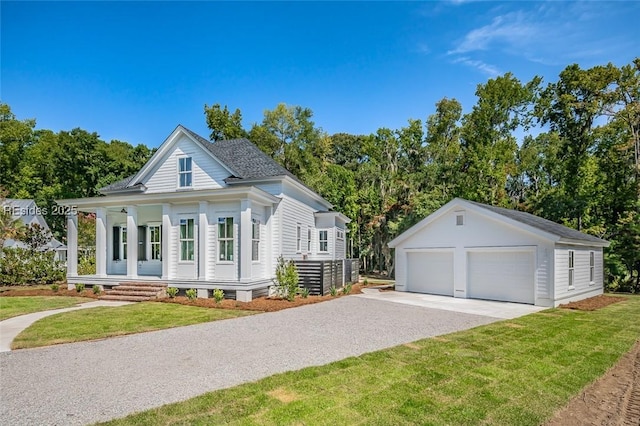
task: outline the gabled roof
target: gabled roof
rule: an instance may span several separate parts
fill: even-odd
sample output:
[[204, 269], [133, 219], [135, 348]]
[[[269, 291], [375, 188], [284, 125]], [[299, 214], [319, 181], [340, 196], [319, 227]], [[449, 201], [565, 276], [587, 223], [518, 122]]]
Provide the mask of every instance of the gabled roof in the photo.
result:
[[471, 201], [466, 201], [481, 208], [485, 209], [540, 230], [558, 236], [562, 240], [566, 240], [586, 242], [596, 243], [600, 244], [607, 243], [607, 241], [591, 235], [587, 234], [557, 223], [534, 215], [530, 213], [493, 206]]
[[525, 212], [503, 208], [466, 200], [457, 197], [433, 213], [407, 230], [391, 241], [388, 245], [393, 248], [422, 228], [436, 220], [447, 212], [455, 208], [460, 207], [471, 209], [477, 212], [512, 224], [551, 240], [555, 242], [599, 246], [608, 246], [609, 242], [599, 238], [576, 230], [546, 219]]
[[[172, 135], [177, 131], [183, 132], [196, 141], [230, 172], [230, 176], [226, 179], [227, 183], [236, 183], [246, 179], [254, 179], [269, 178], [279, 176], [288, 176], [300, 182], [295, 176], [262, 151], [250, 141], [244, 138], [211, 142], [182, 125], [178, 125]], [[143, 184], [138, 180], [143, 177], [138, 173], [104, 187], [99, 190], [104, 193], [120, 192], [142, 188]], [[143, 169], [149, 167], [145, 165]], [[151, 163], [152, 159], [147, 164]]]

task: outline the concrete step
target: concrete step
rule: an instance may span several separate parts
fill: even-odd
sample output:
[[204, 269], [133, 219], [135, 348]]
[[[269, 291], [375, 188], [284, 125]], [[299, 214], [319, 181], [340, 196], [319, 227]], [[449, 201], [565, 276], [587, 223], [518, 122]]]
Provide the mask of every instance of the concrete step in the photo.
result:
[[152, 298], [145, 296], [138, 296], [116, 295], [111, 295], [107, 294], [102, 296], [101, 297], [100, 295], [99, 300], [108, 300], [129, 301], [133, 302], [148, 301], [152, 299]]

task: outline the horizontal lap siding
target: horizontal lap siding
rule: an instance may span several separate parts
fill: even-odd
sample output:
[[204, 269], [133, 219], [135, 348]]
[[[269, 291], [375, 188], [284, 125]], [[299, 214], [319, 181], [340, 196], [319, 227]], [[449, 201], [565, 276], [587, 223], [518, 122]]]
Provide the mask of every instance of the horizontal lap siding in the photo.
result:
[[[602, 287], [603, 268], [602, 259], [602, 249], [598, 248], [588, 248], [561, 246], [556, 249], [555, 254], [555, 272], [556, 282], [555, 291], [556, 299]], [[574, 289], [569, 290], [569, 251], [574, 250]], [[590, 284], [590, 252], [594, 251], [594, 284]]]
[[225, 187], [224, 179], [229, 176], [229, 172], [216, 161], [199, 146], [184, 136], [173, 146], [173, 148], [165, 157], [146, 179], [144, 183], [147, 188], [146, 193], [168, 192], [175, 191], [178, 187], [178, 158], [182, 156], [188, 156], [192, 158], [192, 187], [195, 189], [213, 189]]
[[[316, 232], [314, 226], [315, 222], [314, 215], [314, 210], [308, 206], [289, 197], [284, 196], [280, 204], [279, 210], [282, 215], [282, 242], [281, 253], [285, 259], [302, 259], [302, 254], [307, 252], [306, 248], [307, 234], [308, 227], [312, 227], [312, 234]], [[301, 224], [301, 235], [302, 243], [301, 252], [297, 252], [297, 224]]]

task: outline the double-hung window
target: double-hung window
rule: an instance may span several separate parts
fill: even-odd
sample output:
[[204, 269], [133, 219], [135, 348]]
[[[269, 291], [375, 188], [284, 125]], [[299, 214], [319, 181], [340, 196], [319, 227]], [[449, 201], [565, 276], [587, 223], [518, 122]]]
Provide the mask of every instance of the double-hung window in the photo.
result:
[[150, 246], [151, 260], [161, 260], [161, 226], [149, 226], [149, 242]]
[[259, 256], [260, 234], [260, 221], [256, 219], [252, 219], [252, 261], [259, 261]]
[[570, 288], [574, 288], [574, 252], [573, 250], [569, 250], [568, 255], [569, 253], [568, 264], [568, 284]]
[[119, 229], [121, 229], [121, 247], [122, 259], [125, 260], [127, 259], [127, 226], [123, 226]]
[[233, 261], [234, 245], [233, 217], [218, 217], [218, 230], [219, 252], [219, 261]]
[[187, 188], [192, 187], [192, 157], [182, 157], [178, 159], [179, 188]]
[[297, 224], [296, 233], [296, 250], [299, 254], [302, 250], [301, 239], [301, 232], [302, 232], [300, 224]]
[[326, 230], [320, 230], [319, 233], [319, 252], [328, 252], [328, 231]]
[[189, 262], [194, 261], [194, 252], [195, 248], [194, 239], [194, 219], [190, 218], [186, 218], [184, 219], [180, 219], [180, 261], [187, 261]]
[[310, 253], [311, 253], [312, 249], [311, 245], [312, 241], [312, 232], [311, 227], [308, 227], [307, 232], [307, 252]]
[[595, 275], [595, 254], [592, 250], [590, 253], [590, 283], [592, 284], [594, 283]]

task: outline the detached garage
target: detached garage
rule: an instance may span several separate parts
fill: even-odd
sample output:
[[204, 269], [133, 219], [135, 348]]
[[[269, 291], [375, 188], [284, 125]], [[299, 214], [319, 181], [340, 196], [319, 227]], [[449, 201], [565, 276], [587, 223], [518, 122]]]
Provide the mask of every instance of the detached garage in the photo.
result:
[[609, 246], [609, 242], [527, 213], [458, 199], [450, 202], [393, 240], [388, 246], [395, 248], [396, 266], [396, 290], [420, 293], [531, 304], [549, 307], [602, 294], [603, 290], [603, 248]]

